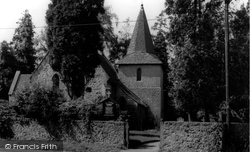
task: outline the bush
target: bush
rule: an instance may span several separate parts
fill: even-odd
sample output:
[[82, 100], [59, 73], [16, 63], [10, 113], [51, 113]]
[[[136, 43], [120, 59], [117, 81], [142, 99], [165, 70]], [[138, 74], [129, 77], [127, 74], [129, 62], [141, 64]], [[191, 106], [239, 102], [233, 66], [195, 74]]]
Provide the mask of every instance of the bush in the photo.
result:
[[64, 102], [64, 103], [60, 105], [60, 109], [61, 113], [60, 120], [61, 122], [66, 121], [65, 123], [60, 123], [62, 124], [64, 128], [68, 128], [69, 129], [68, 123], [67, 122], [71, 121], [71, 123], [76, 124], [74, 120], [83, 120], [85, 128], [87, 128], [88, 134], [91, 134], [92, 130], [91, 121], [92, 123], [93, 111], [95, 106], [93, 105], [95, 104], [88, 103], [87, 105], [83, 98], [78, 98], [78, 99], [70, 101]]
[[77, 125], [76, 120], [83, 120], [87, 123], [85, 126], [90, 133], [91, 131], [91, 116], [92, 106], [87, 106], [82, 98], [76, 99], [78, 100], [68, 101], [64, 98], [63, 94], [60, 90], [56, 90], [51, 88], [44, 88], [37, 85], [35, 85], [30, 88], [26, 88], [21, 92], [16, 95], [16, 100], [13, 104], [14, 108], [18, 114], [26, 118], [29, 118], [36, 121], [41, 125], [44, 126], [53, 139], [62, 139], [65, 133], [73, 137], [75, 136], [73, 126]]
[[14, 110], [12, 108], [9, 103], [9, 101], [5, 100], [0, 100], [0, 138], [6, 139], [10, 139], [10, 138], [14, 137], [14, 132], [12, 130], [12, 126], [13, 120], [15, 116]]

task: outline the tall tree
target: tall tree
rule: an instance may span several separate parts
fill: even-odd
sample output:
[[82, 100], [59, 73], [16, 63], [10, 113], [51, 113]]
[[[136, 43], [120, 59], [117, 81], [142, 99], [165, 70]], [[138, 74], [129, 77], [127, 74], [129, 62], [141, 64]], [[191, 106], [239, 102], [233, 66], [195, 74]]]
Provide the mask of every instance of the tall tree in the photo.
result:
[[46, 29], [45, 27], [45, 30], [41, 30], [40, 34], [35, 37], [34, 40], [35, 58], [36, 56], [36, 65], [38, 65], [42, 60], [45, 56], [48, 51], [47, 42], [46, 44], [47, 40]]
[[[166, 10], [159, 15], [157, 23], [155, 23], [154, 29], [158, 30], [166, 36], [169, 49], [174, 50], [174, 53], [170, 62], [170, 66], [169, 79], [172, 84], [170, 95], [177, 110], [183, 114], [188, 113], [190, 119], [197, 120], [197, 111], [199, 113], [198, 117], [204, 117], [207, 122], [211, 115], [216, 116], [223, 106], [225, 98], [224, 73], [224, 6], [223, 1], [219, 1], [189, 0], [165, 0]], [[247, 51], [249, 46], [249, 32], [248, 28], [249, 24], [247, 15], [248, 9], [242, 7], [241, 10], [230, 10], [230, 69], [230, 91], [232, 111], [239, 119], [240, 111], [246, 116], [247, 112], [243, 107], [248, 107], [243, 100], [247, 97], [248, 87], [244, 84], [248, 84], [248, 60], [249, 52]], [[163, 17], [166, 14], [167, 18]]]
[[34, 27], [34, 26], [32, 22], [32, 18], [28, 11], [29, 10], [25, 10], [23, 16], [18, 23], [19, 24], [18, 28], [15, 29], [15, 32], [12, 40], [15, 52], [15, 55], [22, 66], [21, 70], [23, 74], [24, 73], [30, 73], [34, 71], [35, 65], [35, 55], [34, 57], [35, 51], [33, 47]]
[[3, 41], [0, 45], [1, 46], [0, 49], [0, 99], [3, 99], [8, 100], [8, 92], [13, 78], [16, 70], [17, 70], [17, 61], [14, 55], [13, 49], [10, 46], [6, 41]]
[[112, 44], [109, 50], [110, 55], [109, 56], [111, 62], [115, 62], [119, 60], [127, 54], [127, 50], [129, 46], [130, 41], [132, 36], [131, 31], [130, 18], [128, 18], [124, 21], [125, 25], [123, 25], [121, 30], [119, 32], [118, 30], [118, 35], [114, 35], [113, 39]]
[[70, 95], [72, 98], [81, 96], [83, 92], [85, 84], [86, 84], [89, 78], [93, 77], [95, 70], [96, 66], [101, 63], [98, 57], [98, 50], [103, 52], [103, 39], [101, 36], [104, 31], [98, 16], [105, 13], [104, 4], [104, 0], [52, 0], [47, 11], [46, 15], [46, 19], [48, 26], [48, 30], [47, 34], [48, 38], [48, 49], [52, 52], [51, 59], [51, 64], [53, 69], [60, 72], [66, 84], [67, 84]]
[[231, 103], [230, 104], [232, 111], [233, 117], [234, 115], [233, 121], [249, 122], [249, 85], [249, 29], [249, 2], [246, 8], [243, 4], [240, 9], [232, 12], [232, 18], [230, 21], [230, 34], [231, 32], [230, 41], [230, 59], [231, 57], [230, 63], [229, 70], [230, 68], [229, 78]]
[[215, 115], [218, 109], [220, 102], [222, 102], [223, 97], [221, 92], [223, 88], [222, 72], [223, 66], [222, 58], [223, 58], [222, 50], [223, 52], [223, 40], [221, 41], [223, 34], [223, 29], [222, 25], [223, 19], [223, 15], [222, 2], [218, 1], [204, 1], [182, 0], [166, 0], [165, 3], [166, 6], [165, 13], [169, 22], [169, 26], [167, 26], [165, 19], [160, 16], [158, 24], [156, 24], [155, 29], [163, 26], [169, 30], [165, 31], [160, 31], [167, 36], [166, 37], [168, 43], [174, 50], [174, 54], [170, 64], [169, 80], [172, 84], [170, 94], [175, 105], [178, 110], [189, 113], [190, 119], [196, 120], [197, 111], [205, 111], [205, 117], [208, 121], [210, 113]]
[[163, 115], [164, 120], [175, 120], [175, 111], [173, 105], [170, 101], [168, 94], [170, 90], [171, 85], [168, 79], [168, 74], [170, 70], [169, 65], [169, 53], [168, 46], [165, 35], [164, 36], [163, 32], [159, 31], [156, 36], [155, 35], [153, 39], [154, 45], [154, 49], [158, 58], [162, 61], [163, 65], [162, 67], [163, 69], [163, 85], [164, 103], [163, 102], [164, 109], [164, 113], [162, 113]]

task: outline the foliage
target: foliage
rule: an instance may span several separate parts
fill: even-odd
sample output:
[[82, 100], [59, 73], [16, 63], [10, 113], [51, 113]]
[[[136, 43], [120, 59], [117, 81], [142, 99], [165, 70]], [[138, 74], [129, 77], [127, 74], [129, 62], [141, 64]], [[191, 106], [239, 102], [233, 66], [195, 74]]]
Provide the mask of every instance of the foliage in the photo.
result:
[[168, 80], [168, 74], [170, 70], [169, 67], [169, 53], [167, 48], [167, 44], [165, 35], [161, 32], [158, 32], [156, 36], [154, 37], [153, 42], [154, 40], [154, 45], [156, 54], [160, 60], [161, 60], [163, 64], [162, 69], [163, 67], [163, 82], [164, 100], [164, 118], [167, 120], [175, 120], [175, 114], [174, 116], [175, 111], [173, 107], [173, 104], [170, 102], [168, 94], [170, 89], [170, 85], [171, 85], [169, 81]]
[[35, 85], [30, 88], [26, 87], [24, 91], [20, 92], [19, 92], [15, 95], [16, 99], [17, 100], [13, 103], [16, 110], [19, 115], [22, 115], [28, 118], [34, 119], [42, 123], [48, 122], [51, 119], [57, 119], [58, 114], [59, 116], [59, 110], [58, 112], [59, 105], [65, 102], [63, 96], [59, 91], [60, 90], [54, 90], [46, 88], [43, 88], [37, 85]]
[[129, 22], [131, 22], [129, 17], [124, 21], [125, 25], [122, 26], [122, 30], [118, 31], [119, 35], [114, 35], [113, 40], [109, 49], [109, 57], [111, 62], [115, 62], [119, 60], [127, 54], [127, 49], [128, 49], [131, 38], [131, 26]]
[[177, 109], [181, 109], [189, 113], [192, 119], [196, 119], [196, 113], [202, 109], [205, 111], [205, 118], [207, 122], [209, 119], [209, 114], [216, 114], [218, 108], [217, 108], [222, 99], [221, 94], [221, 90], [223, 86], [221, 79], [222, 75], [221, 71], [223, 66], [222, 60], [222, 55], [218, 49], [223, 41], [219, 41], [221, 34], [223, 33], [221, 24], [222, 20], [221, 15], [221, 2], [216, 2], [212, 1], [206, 2], [201, 2], [201, 5], [199, 9], [199, 18], [195, 12], [198, 9], [192, 1], [185, 1], [183, 4], [180, 0], [175, 2], [166, 0], [166, 12], [170, 17], [170, 30], [167, 34], [167, 38], [170, 43], [174, 45], [175, 48], [174, 57], [171, 62], [171, 71], [168, 75], [173, 86], [171, 90], [171, 95], [173, 98], [176, 105]]
[[[71, 121], [72, 120], [81, 120], [84, 122], [84, 126], [87, 130], [87, 134], [90, 136], [93, 130], [92, 121], [94, 104], [86, 103], [83, 98], [79, 98], [72, 101], [68, 101], [60, 105], [60, 108], [59, 108], [61, 112], [60, 118], [61, 120], [59, 121], [64, 122], [64, 121], [68, 122], [70, 121], [75, 124], [73, 125], [76, 125], [75, 121]], [[70, 132], [71, 130], [71, 134], [75, 134], [74, 133], [72, 129], [72, 126], [68, 125], [68, 123], [62, 123], [62, 127], [65, 128], [66, 132]], [[70, 136], [73, 137], [75, 136]]]
[[0, 99], [3, 99], [8, 100], [8, 92], [13, 78], [16, 70], [18, 67], [18, 63], [14, 55], [13, 50], [10, 45], [10, 44], [5, 41], [4, 40], [1, 44], [0, 53]]
[[249, 122], [249, 66], [249, 14], [248, 16], [249, 10], [249, 4], [246, 8], [243, 4], [240, 9], [232, 12], [232, 18], [230, 21], [231, 34], [229, 43], [230, 47], [230, 61], [229, 70], [230, 98], [230, 106], [233, 112], [232, 117], [233, 121], [242, 122]]
[[59, 108], [60, 104], [61, 104], [66, 101], [65, 100], [59, 90], [54, 90], [46, 88], [43, 88], [38, 85], [35, 85], [30, 88], [26, 87], [23, 91], [18, 93], [15, 95], [16, 99], [16, 100], [13, 104], [13, 106], [18, 115], [37, 121], [40, 124], [46, 127], [47, 131], [55, 137], [53, 138], [60, 138], [61, 132], [60, 134], [59, 123], [60, 114]]
[[5, 100], [1, 100], [0, 98], [0, 138], [5, 139], [12, 139], [10, 138], [14, 137], [14, 133], [12, 129], [12, 124], [15, 117], [15, 113], [11, 106], [10, 107], [9, 101]]
[[47, 37], [48, 35], [48, 48], [52, 51], [51, 60], [51, 64], [53, 69], [60, 72], [65, 80], [65, 83], [67, 83], [68, 88], [70, 87], [72, 91], [71, 97], [74, 98], [81, 96], [83, 92], [85, 84], [89, 78], [93, 77], [96, 68], [99, 63], [100, 65], [100, 60], [98, 57], [98, 50], [101, 51], [103, 50], [103, 40], [101, 35], [103, 34], [104, 30], [101, 24], [100, 25], [99, 15], [105, 13], [104, 4], [104, 0], [88, 0], [84, 1], [80, 0], [52, 0], [47, 11], [46, 15], [46, 19], [48, 26]]
[[[220, 110], [220, 104], [225, 100], [224, 93], [224, 28], [224, 5], [222, 1], [218, 1], [176, 0], [166, 0], [165, 3], [166, 8], [159, 16], [154, 28], [165, 36], [169, 52], [174, 51], [169, 61], [170, 65], [170, 71], [168, 74], [169, 80], [171, 84], [170, 95], [176, 108], [182, 116], [188, 113], [192, 120], [197, 120], [197, 112], [204, 111], [204, 116], [206, 121], [209, 121], [210, 115], [216, 116], [218, 111]], [[247, 89], [243, 83], [248, 84], [247, 74], [248, 68], [248, 51], [242, 51], [248, 49], [248, 17], [246, 9], [241, 8], [241, 11], [230, 12], [230, 25], [231, 29], [230, 42], [230, 93], [231, 99], [237, 100], [246, 95]], [[235, 88], [237, 88], [236, 94], [234, 92]], [[247, 106], [243, 104], [241, 107]]]
[[46, 42], [47, 42], [46, 29], [45, 27], [45, 30], [41, 30], [40, 34], [35, 37], [34, 40], [34, 47], [36, 54], [35, 53], [36, 59], [36, 65], [40, 64], [40, 63], [43, 59], [48, 51], [48, 48]]
[[30, 73], [34, 71], [35, 65], [35, 55], [34, 57], [35, 51], [33, 47], [34, 27], [34, 26], [32, 22], [32, 18], [28, 11], [29, 10], [25, 10], [23, 16], [18, 23], [19, 25], [19, 27], [15, 29], [15, 32], [12, 40], [13, 46], [15, 53], [15, 55], [17, 59], [20, 63], [18, 63], [22, 65], [21, 70], [22, 73]]
[[73, 127], [77, 124], [75, 120], [84, 120], [85, 126], [90, 133], [91, 131], [91, 107], [84, 105], [84, 101], [80, 99], [72, 101], [66, 101], [61, 91], [53, 89], [40, 87], [39, 85], [35, 85], [30, 88], [26, 87], [22, 92], [16, 94], [16, 100], [13, 104], [13, 106], [18, 115], [37, 121], [40, 125], [44, 126], [51, 136], [55, 139], [61, 139], [66, 132], [70, 137], [75, 137], [74, 135], [75, 133]]

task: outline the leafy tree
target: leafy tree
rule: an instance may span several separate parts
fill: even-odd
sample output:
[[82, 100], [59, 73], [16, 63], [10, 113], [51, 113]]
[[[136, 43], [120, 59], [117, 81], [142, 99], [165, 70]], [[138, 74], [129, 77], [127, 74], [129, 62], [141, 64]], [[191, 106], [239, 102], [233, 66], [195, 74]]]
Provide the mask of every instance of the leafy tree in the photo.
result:
[[111, 62], [117, 62], [115, 61], [119, 60], [127, 54], [127, 49], [128, 49], [131, 38], [131, 31], [130, 18], [128, 18], [124, 21], [125, 25], [123, 25], [121, 30], [117, 32], [120, 34], [114, 36], [112, 39], [111, 43], [111, 47], [109, 49], [109, 57]]
[[35, 55], [34, 57], [35, 51], [33, 47], [34, 27], [34, 26], [32, 22], [32, 18], [28, 11], [29, 10], [25, 10], [24, 15], [20, 20], [21, 21], [17, 22], [19, 25], [19, 27], [15, 29], [15, 32], [12, 41], [15, 52], [15, 55], [17, 59], [22, 65], [21, 69], [22, 73], [30, 73], [34, 71], [35, 65]]
[[[159, 31], [165, 35], [169, 46], [168, 50], [174, 50], [174, 54], [170, 62], [169, 80], [172, 84], [170, 91], [170, 96], [171, 96], [176, 108], [182, 116], [186, 111], [189, 115], [189, 118], [195, 120], [197, 119], [196, 115], [198, 111], [203, 110], [205, 111], [205, 117], [208, 122], [209, 118], [209, 114], [215, 115], [218, 109], [218, 107], [223, 98], [221, 93], [223, 86], [222, 82], [223, 56], [221, 52], [224, 45], [222, 40], [224, 31], [222, 26], [223, 18], [222, 2], [218, 1], [204, 1], [180, 0], [176, 1], [170, 0], [166, 0], [165, 3], [166, 7], [165, 12], [167, 19], [162, 18], [163, 14], [159, 17], [159, 22], [155, 26], [156, 29], [162, 27], [167, 28], [167, 31]], [[167, 26], [166, 21], [169, 21], [169, 26]]]
[[232, 18], [230, 21], [231, 36], [230, 37], [230, 65], [229, 67], [230, 71], [229, 75], [230, 87], [230, 95], [231, 101], [230, 106], [232, 110], [233, 120], [234, 121], [249, 122], [249, 101], [248, 103], [249, 97], [249, 60], [249, 14], [248, 16], [249, 8], [249, 2], [246, 8], [243, 4], [240, 9], [232, 12]]
[[70, 89], [71, 87], [72, 92], [71, 96], [72, 98], [81, 96], [83, 92], [85, 84], [86, 84], [89, 78], [93, 77], [95, 70], [96, 66], [101, 63], [98, 57], [98, 50], [101, 51], [103, 50], [103, 40], [101, 36], [104, 31], [98, 16], [105, 13], [104, 4], [104, 0], [84, 0], [86, 1], [78, 0], [52, 0], [47, 11], [46, 15], [46, 19], [48, 26], [47, 37], [48, 35], [48, 49], [52, 52], [51, 59], [51, 64], [53, 69], [61, 73], [65, 82]]
[[175, 114], [174, 116], [175, 111], [172, 103], [171, 103], [168, 95], [170, 88], [171, 85], [168, 79], [168, 74], [170, 70], [169, 67], [169, 53], [167, 48], [168, 48], [165, 35], [161, 32], [159, 31], [155, 37], [153, 38], [154, 46], [156, 54], [163, 64], [163, 81], [164, 99], [164, 109], [163, 118], [167, 120], [175, 120]]
[[[160, 14], [154, 28], [166, 36], [169, 50], [174, 50], [174, 54], [170, 60], [170, 71], [168, 75], [172, 86], [170, 90], [170, 95], [180, 115], [189, 114], [189, 119], [196, 120], [198, 117], [203, 118], [208, 122], [211, 115], [216, 116], [224, 102], [225, 98], [224, 85], [224, 15], [224, 5], [222, 1], [218, 1], [176, 0], [165, 0], [166, 10]], [[248, 50], [249, 41], [248, 38], [248, 19], [246, 9], [241, 8], [241, 11], [230, 12], [230, 32], [233, 34], [230, 34], [230, 86], [231, 106], [233, 107], [235, 114], [240, 115], [236, 107], [240, 106], [234, 103], [237, 103], [247, 96], [245, 92], [249, 92], [242, 82], [248, 84], [247, 72], [248, 70]], [[241, 104], [241, 108], [246, 106], [246, 104]], [[166, 14], [167, 18], [162, 17]], [[169, 26], [166, 24], [169, 20]], [[237, 91], [233, 91], [236, 87]], [[237, 100], [232, 100], [237, 98]], [[202, 114], [197, 116], [197, 114]]]
[[37, 35], [34, 39], [34, 47], [36, 54], [35, 53], [36, 59], [36, 65], [38, 65], [42, 60], [45, 56], [48, 51], [48, 48], [46, 42], [47, 42], [46, 27], [45, 30], [41, 30], [40, 35]]
[[13, 78], [16, 70], [18, 67], [18, 63], [14, 55], [13, 49], [11, 48], [10, 44], [5, 41], [3, 41], [0, 45], [1, 46], [0, 51], [0, 99], [3, 99], [8, 100], [8, 92]]

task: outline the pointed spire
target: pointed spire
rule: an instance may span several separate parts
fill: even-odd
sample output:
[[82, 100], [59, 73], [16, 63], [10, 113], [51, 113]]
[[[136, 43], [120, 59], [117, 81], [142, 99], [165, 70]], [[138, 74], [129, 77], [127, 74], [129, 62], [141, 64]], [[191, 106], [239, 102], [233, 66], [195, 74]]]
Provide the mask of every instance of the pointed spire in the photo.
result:
[[126, 64], [130, 65], [133, 64], [163, 64], [155, 54], [152, 40], [148, 25], [146, 16], [144, 11], [143, 4], [141, 6], [141, 9], [138, 16], [130, 43], [127, 54], [120, 60], [119, 60], [117, 64], [119, 65]]
[[143, 4], [141, 4], [141, 9], [137, 18], [137, 19], [133, 33], [132, 37], [128, 50], [127, 54], [130, 54], [136, 52], [149, 53], [154, 54], [154, 49], [152, 40], [146, 16], [144, 10]]

